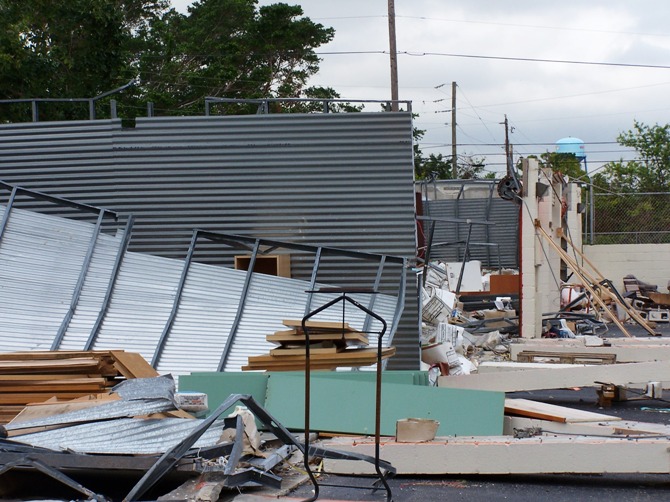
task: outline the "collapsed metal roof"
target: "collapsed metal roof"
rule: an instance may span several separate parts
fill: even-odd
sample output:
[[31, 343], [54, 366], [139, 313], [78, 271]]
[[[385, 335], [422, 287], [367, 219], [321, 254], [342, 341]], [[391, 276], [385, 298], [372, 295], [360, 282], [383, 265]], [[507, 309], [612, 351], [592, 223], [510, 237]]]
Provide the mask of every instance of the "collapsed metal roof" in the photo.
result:
[[[405, 263], [404, 258], [221, 234], [196, 229], [186, 258], [182, 260], [131, 252], [126, 249], [132, 226], [132, 217], [124, 230], [113, 235], [100, 231], [107, 210], [81, 205], [75, 206], [98, 215], [96, 224], [19, 209], [12, 204], [17, 192], [41, 199], [43, 195], [14, 186], [8, 206], [0, 206], [0, 319], [0, 350], [5, 352], [40, 350], [102, 350], [117, 349], [141, 353], [160, 373], [184, 374], [196, 371], [238, 371], [246, 363], [248, 357], [264, 353], [274, 346], [265, 340], [265, 336], [283, 328], [284, 319], [301, 319], [310, 311], [332, 300], [335, 293], [317, 293], [330, 285], [317, 281], [319, 269], [327, 258], [348, 261], [353, 268], [362, 266], [378, 270], [369, 291], [349, 295], [387, 320], [389, 328], [382, 342], [384, 346], [390, 346], [404, 305]], [[222, 249], [222, 257], [243, 252], [253, 259], [267, 253], [292, 252], [303, 261], [310, 260], [314, 263], [311, 281], [274, 276], [193, 261], [194, 250], [202, 239]], [[316, 319], [326, 321], [345, 321], [353, 328], [369, 332], [371, 345], [376, 345], [380, 323], [357, 308], [324, 310]], [[392, 294], [377, 291], [383, 277], [398, 285]]]

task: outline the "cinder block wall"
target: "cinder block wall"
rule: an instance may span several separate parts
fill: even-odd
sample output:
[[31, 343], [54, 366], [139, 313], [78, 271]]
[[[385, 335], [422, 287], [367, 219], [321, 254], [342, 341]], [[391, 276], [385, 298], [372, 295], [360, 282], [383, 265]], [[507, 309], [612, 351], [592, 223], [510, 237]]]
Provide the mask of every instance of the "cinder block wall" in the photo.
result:
[[585, 255], [605, 278], [610, 279], [619, 290], [623, 292], [623, 277], [630, 274], [645, 282], [657, 285], [659, 292], [666, 293], [668, 284], [670, 280], [670, 244], [630, 244], [628, 245], [585, 245], [583, 249]]

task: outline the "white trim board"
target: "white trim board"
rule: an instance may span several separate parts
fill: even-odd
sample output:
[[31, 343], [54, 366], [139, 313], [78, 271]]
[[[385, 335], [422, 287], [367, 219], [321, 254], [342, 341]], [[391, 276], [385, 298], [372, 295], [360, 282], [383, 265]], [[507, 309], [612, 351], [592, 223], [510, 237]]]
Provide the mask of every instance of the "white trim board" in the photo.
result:
[[510, 392], [591, 386], [599, 385], [595, 382], [604, 382], [620, 386], [653, 381], [670, 381], [670, 365], [666, 362], [642, 362], [634, 363], [582, 366], [571, 368], [542, 369], [450, 376], [438, 376], [438, 387]]

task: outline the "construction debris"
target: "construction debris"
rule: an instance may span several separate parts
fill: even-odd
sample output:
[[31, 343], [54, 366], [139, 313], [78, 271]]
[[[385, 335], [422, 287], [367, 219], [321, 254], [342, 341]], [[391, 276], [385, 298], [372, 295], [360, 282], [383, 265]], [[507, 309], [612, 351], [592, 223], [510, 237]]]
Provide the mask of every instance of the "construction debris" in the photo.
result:
[[[377, 362], [377, 349], [368, 348], [368, 338], [367, 334], [352, 328], [347, 322], [307, 321], [308, 334], [303, 330], [301, 320], [284, 320], [282, 324], [293, 329], [279, 331], [266, 336], [266, 340], [279, 345], [267, 354], [249, 357], [247, 365], [241, 368], [246, 371], [251, 370], [282, 371], [304, 370], [306, 362], [306, 348], [309, 336], [310, 368], [317, 369], [334, 369], [340, 367], [370, 366]], [[381, 359], [387, 359], [395, 354], [395, 347], [382, 348]]]
[[157, 372], [138, 354], [120, 351], [101, 351], [19, 352], [0, 354], [0, 423], [8, 423], [30, 403], [42, 403], [48, 400], [68, 401], [92, 394], [106, 393], [119, 383], [127, 379], [158, 376]]
[[[212, 491], [234, 487], [281, 486], [281, 477], [271, 471], [296, 451], [305, 452], [302, 443], [249, 395], [232, 394], [208, 418], [200, 419], [178, 414], [174, 397], [174, 383], [169, 376], [129, 380], [115, 387], [108, 398], [93, 399], [95, 404], [83, 409], [56, 413], [29, 420], [16, 420], [6, 426], [13, 438], [0, 440], [0, 476], [9, 476], [13, 470], [40, 471], [66, 487], [95, 500], [110, 500], [115, 487], [110, 483], [88, 488], [70, 478], [71, 473], [89, 474], [116, 473], [133, 474], [137, 480], [123, 499], [127, 501], [139, 500], [168, 476], [206, 477]], [[321, 448], [318, 452], [320, 456], [370, 461], [368, 457], [349, 454], [335, 454]], [[223, 417], [225, 411], [235, 403], [240, 403], [235, 413]], [[266, 431], [262, 436], [256, 428], [256, 419]], [[383, 468], [393, 470], [392, 466], [384, 461]], [[3, 496], [12, 494], [4, 491]]]

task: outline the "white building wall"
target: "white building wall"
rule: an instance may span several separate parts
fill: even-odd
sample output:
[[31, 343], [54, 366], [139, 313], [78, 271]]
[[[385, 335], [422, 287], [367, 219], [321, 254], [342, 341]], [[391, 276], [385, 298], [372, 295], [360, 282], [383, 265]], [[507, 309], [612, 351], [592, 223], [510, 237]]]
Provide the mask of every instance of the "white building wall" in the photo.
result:
[[658, 286], [659, 292], [667, 292], [667, 287], [670, 280], [670, 244], [627, 244], [625, 245], [585, 245], [583, 248], [585, 256], [591, 261], [604, 278], [610, 279], [618, 289], [623, 292], [623, 277], [630, 274], [634, 275], [639, 280]]

